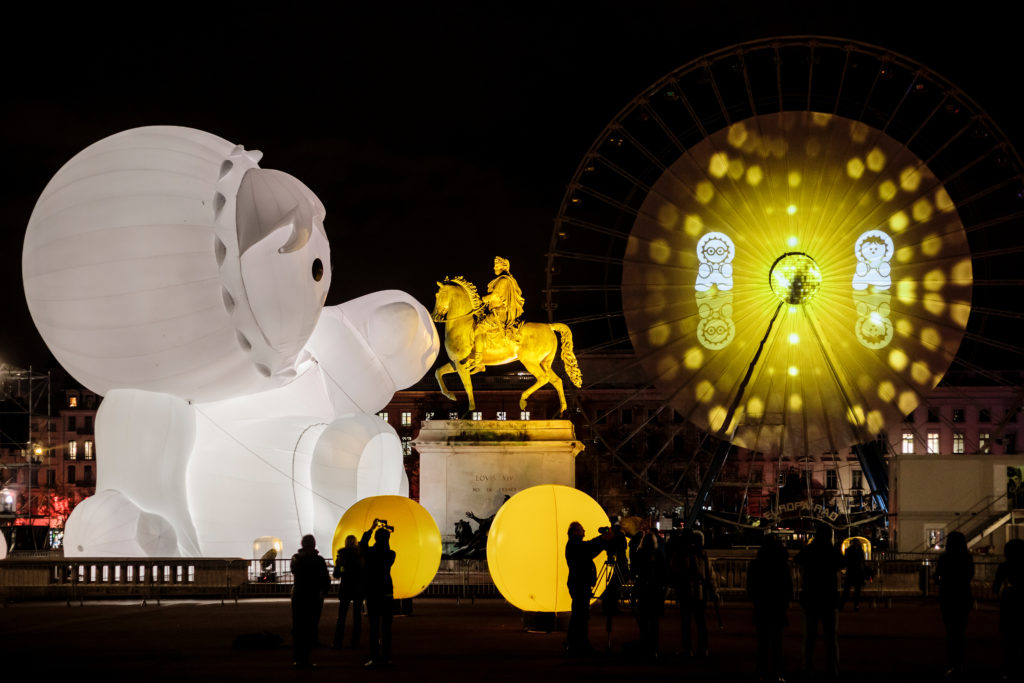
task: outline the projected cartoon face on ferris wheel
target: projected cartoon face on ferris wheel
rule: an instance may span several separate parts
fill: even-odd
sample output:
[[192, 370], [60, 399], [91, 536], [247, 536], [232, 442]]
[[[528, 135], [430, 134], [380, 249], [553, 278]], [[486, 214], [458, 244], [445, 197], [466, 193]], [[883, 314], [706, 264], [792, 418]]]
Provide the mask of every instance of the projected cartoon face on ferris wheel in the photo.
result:
[[958, 349], [970, 313], [972, 269], [966, 234], [946, 190], [925, 164], [901, 144], [865, 123], [805, 110], [754, 116], [706, 137], [663, 172], [640, 207], [629, 238], [623, 270], [623, 308], [632, 343], [648, 373], [685, 415], [710, 432], [719, 432], [735, 444], [755, 450], [818, 453], [857, 442], [899, 420], [916, 405], [920, 393], [937, 385]]

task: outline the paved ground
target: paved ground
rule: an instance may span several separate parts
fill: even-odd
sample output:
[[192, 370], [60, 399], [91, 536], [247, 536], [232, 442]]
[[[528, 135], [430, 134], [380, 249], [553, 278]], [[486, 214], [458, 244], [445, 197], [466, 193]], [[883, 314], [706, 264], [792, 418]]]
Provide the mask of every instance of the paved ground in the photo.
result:
[[[119, 681], [299, 680], [480, 681], [618, 680], [753, 681], [754, 640], [748, 603], [727, 603], [722, 610], [724, 629], [712, 631], [711, 656], [705, 660], [688, 660], [671, 653], [680, 648], [677, 611], [670, 606], [662, 623], [661, 643], [666, 655], [651, 663], [627, 655], [625, 644], [637, 637], [636, 623], [627, 614], [614, 620], [610, 650], [588, 660], [568, 659], [561, 654], [562, 633], [529, 633], [522, 630], [522, 614], [501, 600], [478, 600], [474, 603], [440, 599], [415, 600], [413, 616], [396, 617], [394, 665], [384, 670], [364, 671], [367, 650], [315, 649], [316, 671], [292, 671], [287, 600], [255, 599], [236, 603], [173, 601], [156, 605], [122, 601], [68, 606], [63, 603], [14, 603], [0, 609], [0, 679], [30, 676], [38, 680], [82, 680], [88, 673]], [[842, 681], [929, 681], [942, 679], [945, 670], [941, 624], [936, 603], [917, 600], [862, 606], [859, 612], [844, 611], [840, 618]], [[971, 681], [997, 680], [999, 653], [996, 611], [984, 605], [970, 615], [968, 655]], [[231, 647], [237, 636], [264, 631], [280, 636], [284, 643], [277, 649], [250, 652]], [[793, 608], [785, 642], [787, 663], [793, 671], [800, 661], [800, 613]], [[332, 599], [325, 607], [320, 639], [330, 643], [338, 604]], [[591, 622], [592, 644], [604, 650], [608, 639], [598, 606]]]

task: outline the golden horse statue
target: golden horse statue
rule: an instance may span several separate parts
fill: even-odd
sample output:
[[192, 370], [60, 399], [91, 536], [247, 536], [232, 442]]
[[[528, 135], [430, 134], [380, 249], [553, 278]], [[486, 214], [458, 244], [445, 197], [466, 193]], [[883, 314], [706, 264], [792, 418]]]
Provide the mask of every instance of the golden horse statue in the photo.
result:
[[[560, 413], [567, 409], [561, 378], [553, 371], [552, 366], [560, 345], [556, 333], [561, 334], [561, 355], [567, 376], [577, 388], [582, 385], [582, 377], [573, 351], [572, 336], [567, 325], [560, 323], [524, 323], [517, 343], [507, 338], [487, 335], [482, 360], [484, 366], [507, 364], [518, 359], [537, 381], [522, 393], [519, 404], [521, 410], [526, 410], [526, 400], [540, 388], [549, 383], [555, 388], [560, 402]], [[475, 286], [458, 275], [438, 283], [432, 317], [434, 321], [445, 323], [444, 345], [450, 361], [434, 373], [441, 391], [447, 399], [456, 400], [455, 395], [447, 389], [442, 377], [447, 374], [457, 373], [462, 381], [469, 401], [469, 410], [475, 410], [475, 403], [470, 375], [483, 369], [472, 363], [474, 347], [474, 329], [483, 312], [483, 304]]]

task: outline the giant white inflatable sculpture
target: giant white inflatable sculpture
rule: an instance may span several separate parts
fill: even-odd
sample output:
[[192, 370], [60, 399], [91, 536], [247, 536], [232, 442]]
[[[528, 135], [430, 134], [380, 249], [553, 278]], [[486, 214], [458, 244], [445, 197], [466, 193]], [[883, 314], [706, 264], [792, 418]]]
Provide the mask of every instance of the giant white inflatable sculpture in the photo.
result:
[[[428, 312], [405, 292], [382, 291], [324, 309], [331, 278], [331, 252], [323, 225], [325, 207], [307, 187], [290, 175], [257, 166], [262, 155], [202, 131], [177, 127], [147, 127], [122, 132], [95, 143], [70, 160], [47, 185], [30, 219], [23, 252], [24, 289], [35, 324], [58, 361], [81, 383], [105, 397], [96, 420], [97, 494], [76, 507], [64, 530], [66, 556], [249, 556], [255, 538], [268, 535], [295, 544], [307, 532], [328, 543], [345, 509], [366, 496], [407, 493], [400, 442], [394, 431], [375, 415], [398, 390], [415, 382], [431, 367], [440, 345]], [[340, 263], [357, 256], [335, 252]]]

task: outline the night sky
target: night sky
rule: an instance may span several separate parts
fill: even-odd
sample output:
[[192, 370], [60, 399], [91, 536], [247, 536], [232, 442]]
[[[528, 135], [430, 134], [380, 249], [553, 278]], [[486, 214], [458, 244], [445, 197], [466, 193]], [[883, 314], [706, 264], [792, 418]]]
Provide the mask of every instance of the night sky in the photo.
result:
[[824, 34], [869, 42], [916, 59], [952, 81], [989, 112], [1018, 149], [1024, 147], [1024, 124], [1018, 111], [1021, 37], [1015, 20], [1000, 14], [1004, 5], [974, 1], [947, 15], [935, 3], [900, 3], [899, 14], [886, 3], [823, 2], [606, 3], [341, 3], [330, 11], [296, 2], [269, 9], [257, 4], [222, 4], [191, 9], [175, 2], [122, 13], [40, 12], [5, 21], [0, 131], [5, 171], [0, 197], [3, 225], [0, 362], [43, 370], [55, 365], [29, 318], [20, 282], [23, 233], [37, 197], [60, 166], [88, 144], [124, 129], [157, 123], [197, 127], [265, 154], [260, 166], [286, 171], [306, 183], [326, 204], [334, 273], [329, 304], [381, 289], [404, 288], [430, 309], [436, 280], [461, 273], [482, 287], [491, 277], [492, 256], [507, 256], [527, 298], [526, 318], [543, 320], [544, 255], [565, 189], [588, 146], [622, 107], [659, 77], [703, 54], [739, 42], [775, 35]]

